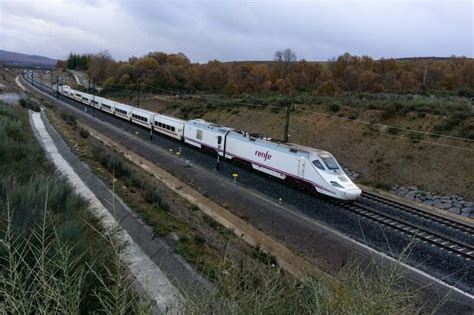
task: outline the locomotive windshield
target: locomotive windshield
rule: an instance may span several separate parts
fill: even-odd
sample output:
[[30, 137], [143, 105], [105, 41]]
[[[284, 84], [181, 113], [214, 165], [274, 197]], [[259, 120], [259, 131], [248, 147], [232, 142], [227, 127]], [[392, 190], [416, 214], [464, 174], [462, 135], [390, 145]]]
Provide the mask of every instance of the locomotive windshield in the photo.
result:
[[325, 170], [324, 167], [319, 160], [315, 160], [312, 162], [318, 169]]
[[327, 158], [322, 158], [322, 159], [328, 168], [328, 169], [335, 170], [339, 169], [339, 167], [336, 161], [333, 157], [325, 157]]

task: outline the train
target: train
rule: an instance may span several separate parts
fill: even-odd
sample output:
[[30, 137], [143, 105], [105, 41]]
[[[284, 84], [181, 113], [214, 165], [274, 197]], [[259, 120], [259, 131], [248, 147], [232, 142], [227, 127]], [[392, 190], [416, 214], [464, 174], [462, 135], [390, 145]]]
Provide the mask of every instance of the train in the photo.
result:
[[66, 85], [54, 85], [53, 90], [59, 94], [89, 106], [146, 128], [203, 150], [211, 151], [220, 158], [234, 160], [255, 170], [286, 181], [306, 187], [318, 193], [342, 200], [356, 200], [361, 194], [361, 190], [347, 175], [332, 154], [326, 151], [291, 143], [285, 143], [280, 141], [199, 119], [186, 120], [138, 108], [84, 92], [75, 90]]

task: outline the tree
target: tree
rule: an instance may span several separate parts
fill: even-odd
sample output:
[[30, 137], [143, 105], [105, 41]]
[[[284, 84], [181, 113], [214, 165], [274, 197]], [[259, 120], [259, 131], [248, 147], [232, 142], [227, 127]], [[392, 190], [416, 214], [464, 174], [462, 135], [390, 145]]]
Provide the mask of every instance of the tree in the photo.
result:
[[318, 94], [316, 95], [327, 96], [335, 96], [335, 95], [338, 90], [337, 84], [336, 84], [334, 80], [329, 80], [324, 82], [318, 87], [318, 88], [316, 92]]
[[379, 83], [374, 83], [372, 86], [372, 92], [376, 93], [380, 93], [384, 91], [384, 87], [383, 84]]
[[368, 91], [372, 88], [376, 75], [371, 71], [365, 71], [359, 76], [358, 83], [358, 88], [363, 91]]
[[114, 61], [112, 57], [108, 51], [102, 51], [94, 55], [91, 55], [89, 59], [88, 72], [89, 76], [97, 82], [102, 82], [111, 75], [113, 69]]
[[282, 74], [283, 79], [288, 73], [292, 65], [296, 60], [296, 56], [295, 52], [288, 48], [282, 51], [276, 51], [274, 55], [274, 60], [278, 62], [279, 65], [282, 70]]
[[224, 91], [225, 95], [230, 96], [232, 96], [236, 94], [238, 90], [237, 86], [234, 80], [233, 79], [229, 79], [227, 83], [224, 88]]

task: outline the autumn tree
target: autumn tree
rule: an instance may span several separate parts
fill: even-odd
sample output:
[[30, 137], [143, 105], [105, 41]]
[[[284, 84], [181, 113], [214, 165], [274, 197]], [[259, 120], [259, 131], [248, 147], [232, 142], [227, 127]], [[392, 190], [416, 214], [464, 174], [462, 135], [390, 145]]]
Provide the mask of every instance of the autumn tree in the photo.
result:
[[296, 60], [296, 53], [290, 49], [288, 48], [282, 51], [276, 51], [274, 55], [274, 59], [282, 70], [282, 78], [285, 78], [288, 73], [289, 72], [292, 65]]
[[234, 95], [238, 92], [238, 88], [234, 80], [233, 79], [229, 79], [223, 90], [224, 94], [228, 96], [232, 96]]
[[358, 56], [345, 53], [324, 63], [302, 60], [296, 61], [296, 53], [289, 48], [275, 52], [273, 62], [222, 62], [214, 60], [201, 64], [191, 62], [187, 56], [181, 53], [171, 54], [160, 52], [153, 52], [141, 57], [131, 57], [126, 61], [115, 62], [107, 51], [93, 55], [82, 55], [71, 53], [66, 62], [57, 64], [76, 69], [84, 56], [88, 58], [87, 68], [90, 76], [100, 83], [117, 84], [130, 88], [138, 81], [146, 84], [148, 89], [183, 92], [205, 91], [230, 95], [238, 93], [251, 93], [259, 91], [274, 92], [285, 94], [307, 91], [320, 95], [334, 95], [341, 91], [394, 92], [407, 91], [419, 91], [423, 78], [424, 67], [428, 66], [427, 87], [434, 90], [446, 90], [457, 91], [460, 96], [472, 95], [474, 88], [474, 60], [465, 57], [388, 59], [375, 60], [368, 56]]
[[109, 77], [112, 73], [114, 66], [114, 61], [112, 57], [108, 51], [103, 51], [90, 56], [88, 66], [88, 72], [89, 76], [97, 82], [101, 83]]

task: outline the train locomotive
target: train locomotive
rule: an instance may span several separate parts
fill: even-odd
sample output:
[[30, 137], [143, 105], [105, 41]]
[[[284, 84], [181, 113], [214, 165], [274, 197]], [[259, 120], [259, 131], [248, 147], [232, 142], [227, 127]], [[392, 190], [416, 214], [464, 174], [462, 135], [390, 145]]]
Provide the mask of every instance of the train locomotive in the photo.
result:
[[291, 143], [284, 143], [199, 119], [185, 120], [137, 108], [101, 97], [75, 90], [66, 85], [54, 85], [53, 90], [62, 95], [82, 103], [157, 132], [184, 142], [188, 144], [201, 149], [215, 152], [220, 157], [231, 160], [237, 160], [256, 170], [280, 179], [293, 181], [315, 189], [319, 193], [343, 200], [356, 200], [361, 194], [361, 189], [353, 183], [333, 156], [329, 152]]

